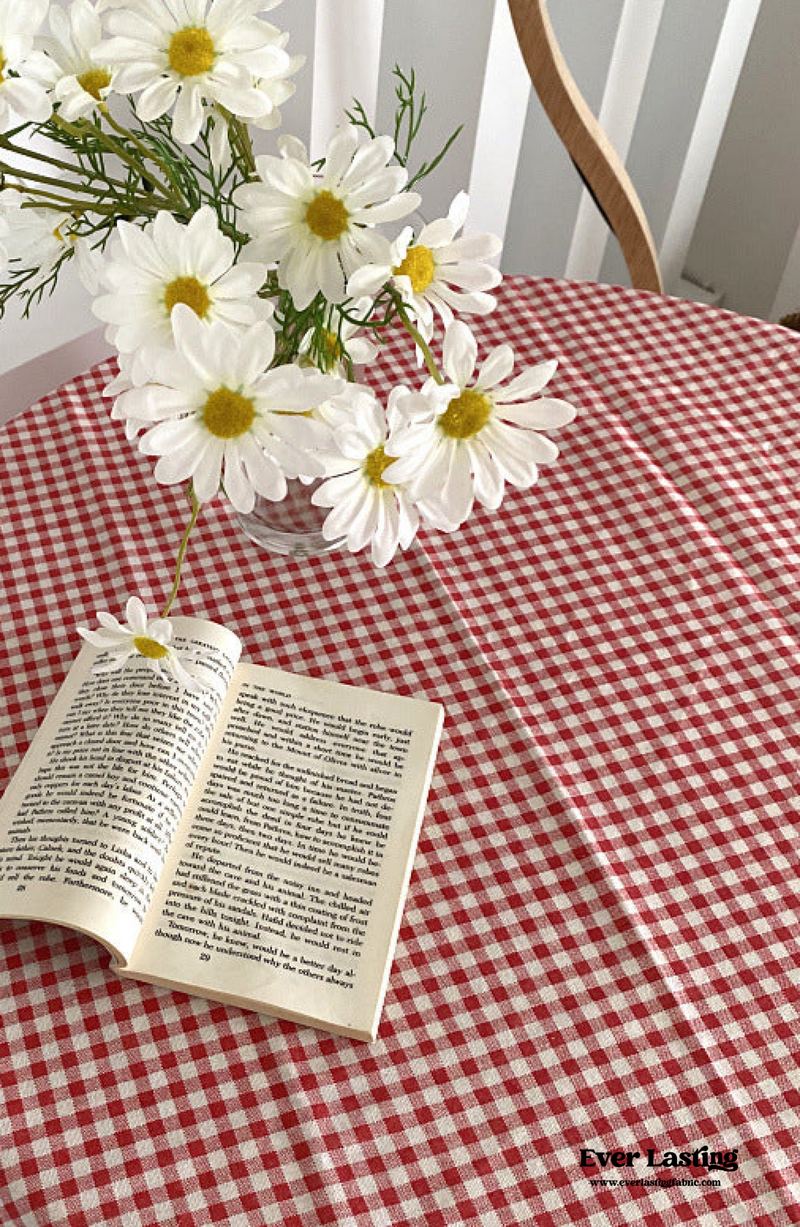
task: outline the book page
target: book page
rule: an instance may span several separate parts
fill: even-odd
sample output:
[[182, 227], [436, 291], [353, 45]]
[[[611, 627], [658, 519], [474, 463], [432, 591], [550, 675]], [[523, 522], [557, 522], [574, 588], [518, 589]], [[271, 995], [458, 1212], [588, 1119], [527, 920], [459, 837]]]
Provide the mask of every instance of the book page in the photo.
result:
[[211, 671], [218, 679], [218, 688], [193, 696], [154, 674], [140, 657], [131, 658], [121, 671], [93, 675], [92, 668], [106, 655], [85, 644], [0, 804], [0, 916], [51, 921], [84, 931], [104, 942], [120, 960], [129, 958], [221, 707], [224, 694], [242, 647], [227, 629], [198, 619], [174, 618], [175, 648], [201, 647], [213, 653]]
[[127, 971], [131, 974], [363, 1038], [374, 1039], [441, 727], [442, 709], [438, 705], [243, 664], [237, 669], [200, 782], [198, 801], [188, 809]]

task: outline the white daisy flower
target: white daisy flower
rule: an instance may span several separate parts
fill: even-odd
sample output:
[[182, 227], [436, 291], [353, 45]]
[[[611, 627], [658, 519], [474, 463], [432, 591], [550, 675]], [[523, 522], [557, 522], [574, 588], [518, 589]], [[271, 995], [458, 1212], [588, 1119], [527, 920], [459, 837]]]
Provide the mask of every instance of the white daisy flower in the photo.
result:
[[539, 465], [555, 461], [559, 449], [542, 431], [562, 426], [574, 420], [576, 410], [564, 400], [539, 396], [557, 368], [555, 360], [538, 363], [504, 384], [514, 368], [514, 353], [507, 343], [492, 350], [473, 379], [478, 349], [472, 333], [463, 322], [455, 321], [446, 331], [443, 349], [443, 366], [448, 382], [440, 385], [430, 378], [419, 393], [406, 394], [396, 405], [403, 422], [392, 432], [387, 447], [398, 459], [386, 472], [387, 480], [408, 482], [415, 498], [429, 499], [453, 525], [462, 524], [472, 509], [474, 499], [492, 511], [501, 505], [505, 482], [525, 489], [536, 481]]
[[72, 232], [76, 222], [71, 214], [57, 210], [35, 206], [30, 197], [11, 187], [0, 192], [0, 221], [7, 237], [3, 240], [8, 260], [18, 262], [21, 267], [38, 269], [43, 276], [49, 274], [64, 252], [65, 248], [76, 245], [76, 238]]
[[500, 239], [490, 234], [475, 234], [455, 238], [466, 221], [470, 198], [462, 191], [454, 198], [447, 216], [425, 225], [415, 240], [411, 228], [405, 229], [392, 246], [390, 263], [366, 266], [355, 273], [348, 283], [349, 294], [376, 294], [391, 278], [418, 321], [424, 340], [430, 341], [433, 331], [434, 312], [438, 313], [446, 327], [453, 321], [454, 312], [487, 315], [495, 306], [495, 298], [486, 292], [499, 284], [503, 275], [487, 261], [498, 254], [502, 245]]
[[102, 37], [100, 17], [90, 0], [73, 0], [69, 12], [55, 5], [49, 11], [49, 23], [52, 37], [40, 37], [37, 50], [33, 52], [28, 63], [28, 74], [51, 93], [52, 101], [58, 103], [60, 116], [70, 122], [91, 115], [99, 103], [106, 98], [112, 87], [112, 76], [108, 68], [100, 66], [92, 56]]
[[[305, 63], [305, 55], [288, 56], [288, 64], [280, 71], [276, 70], [271, 77], [258, 78], [254, 82], [254, 86], [264, 97], [267, 107], [266, 114], [248, 121], [250, 127], [270, 131], [280, 126], [282, 119], [280, 108], [295, 92], [295, 83], [289, 80]], [[227, 120], [217, 107], [211, 107], [207, 109], [213, 120], [209, 140], [209, 147], [212, 164], [219, 172], [227, 169], [232, 159], [229, 135], [229, 128]], [[275, 45], [285, 48], [289, 35], [276, 32]]]
[[28, 76], [26, 61], [33, 48], [34, 38], [48, 10], [49, 0], [0, 0], [0, 132], [4, 132], [21, 121], [45, 122], [52, 112], [52, 106], [44, 87]]
[[68, 248], [72, 253], [81, 282], [90, 294], [96, 293], [98, 283], [97, 277], [99, 258], [88, 237], [77, 234], [78, 223], [72, 214], [48, 208], [37, 207], [29, 196], [9, 185], [8, 189], [0, 191], [0, 245], [4, 250], [6, 262], [15, 261], [19, 267], [37, 269], [41, 277], [47, 277]]
[[308, 331], [302, 339], [299, 350], [300, 355], [305, 356], [313, 351], [318, 367], [344, 376], [347, 361], [356, 366], [366, 365], [374, 361], [378, 353], [378, 346], [366, 336], [359, 320], [368, 318], [373, 300], [364, 298], [348, 305], [348, 315], [357, 319], [339, 317], [338, 323], [335, 317], [328, 321], [330, 326], [317, 335], [313, 329]]
[[168, 346], [172, 343], [171, 313], [178, 303], [186, 304], [206, 326], [220, 320], [238, 329], [269, 318], [273, 307], [256, 296], [268, 272], [262, 264], [237, 262], [233, 242], [220, 231], [214, 210], [208, 205], [201, 208], [186, 226], [166, 212], [160, 212], [151, 223], [141, 228], [125, 221], [118, 222], [115, 237], [107, 246], [98, 270], [101, 283], [109, 292], [93, 301], [92, 311], [109, 325], [106, 338], [122, 353], [131, 353], [147, 346]]
[[298, 310], [306, 307], [320, 291], [332, 304], [345, 300], [347, 280], [365, 263], [383, 263], [389, 258], [390, 242], [373, 227], [403, 218], [416, 208], [421, 198], [413, 192], [401, 192], [408, 178], [404, 167], [388, 165], [395, 147], [387, 135], [364, 141], [362, 131], [350, 125], [338, 130], [329, 143], [322, 171], [316, 175], [302, 142], [290, 137], [280, 138], [280, 157], [265, 155], [256, 159], [260, 182], [241, 186], [235, 193], [236, 203], [242, 207], [243, 227], [252, 237], [245, 250], [269, 263], [277, 263], [279, 284], [289, 291]]
[[94, 54], [99, 64], [108, 65], [114, 73], [114, 88], [122, 93], [137, 94], [136, 111], [142, 122], [149, 122], [172, 110], [172, 136], [180, 143], [193, 144], [205, 120], [205, 102], [215, 103], [231, 114], [250, 122], [265, 118], [273, 109], [270, 99], [256, 82], [279, 78], [290, 70], [290, 57], [279, 44], [279, 31], [255, 15], [274, 6], [261, 0], [132, 0], [124, 5], [102, 5], [110, 10], [107, 22], [112, 38], [101, 43]]
[[126, 439], [133, 442], [143, 430], [149, 428], [152, 424], [149, 420], [134, 417], [126, 413], [124, 408], [125, 402], [122, 394], [142, 386], [146, 381], [145, 373], [137, 367], [138, 383], [134, 376], [134, 355], [117, 353], [118, 374], [103, 387], [102, 397], [115, 400], [110, 415], [112, 419], [124, 422]]
[[97, 612], [100, 629], [77, 628], [79, 635], [94, 647], [109, 654], [109, 658], [95, 665], [92, 672], [99, 674], [121, 670], [130, 658], [141, 657], [155, 674], [163, 680], [173, 680], [183, 689], [194, 694], [209, 690], [221, 691], [221, 682], [211, 673], [198, 673], [198, 667], [210, 663], [200, 651], [177, 651], [172, 645], [173, 627], [169, 621], [160, 617], [148, 618], [144, 604], [139, 597], [131, 597], [126, 604], [125, 614], [127, 622], [124, 626], [109, 612]]
[[[387, 419], [380, 404], [367, 388], [350, 388], [330, 405], [327, 417], [333, 429], [333, 441], [338, 454], [331, 466], [336, 475], [323, 482], [312, 494], [312, 503], [332, 509], [321, 526], [325, 540], [336, 540], [344, 536], [348, 549], [356, 553], [368, 546], [375, 566], [384, 567], [390, 562], [397, 550], [407, 548], [415, 537], [419, 524], [419, 515], [405, 488], [386, 479], [385, 474], [394, 457], [385, 450], [387, 438]], [[400, 389], [394, 389], [387, 412], [391, 421], [394, 411], [394, 399]]]
[[[306, 61], [305, 55], [289, 55], [288, 65], [279, 72], [275, 72], [269, 77], [258, 78], [255, 83], [255, 87], [264, 97], [269, 106], [266, 113], [250, 121], [253, 127], [268, 131], [273, 130], [281, 125], [281, 113], [279, 108], [294, 95], [296, 88], [295, 83], [289, 79], [301, 69]], [[288, 39], [288, 34], [281, 34], [275, 44], [285, 49]]]
[[290, 364], [269, 369], [275, 351], [275, 335], [268, 323], [259, 323], [237, 334], [221, 322], [206, 327], [187, 306], [180, 304], [173, 310], [174, 351], [150, 351], [151, 382], [122, 392], [117, 400], [118, 414], [138, 422], [156, 423], [140, 440], [140, 451], [159, 458], [154, 470], [157, 481], [167, 485], [192, 480], [195, 497], [202, 503], [216, 496], [222, 482], [225, 495], [239, 513], [252, 511], [257, 493], [275, 502], [286, 496], [286, 476], [320, 476], [323, 470], [312, 454], [328, 440], [325, 424], [304, 415], [342, 389], [340, 381]]

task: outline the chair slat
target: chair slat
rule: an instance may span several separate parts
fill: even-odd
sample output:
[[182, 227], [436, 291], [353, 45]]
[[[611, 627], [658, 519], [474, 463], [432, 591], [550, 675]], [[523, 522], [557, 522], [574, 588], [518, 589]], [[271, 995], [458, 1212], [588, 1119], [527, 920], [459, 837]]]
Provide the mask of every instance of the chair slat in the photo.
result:
[[375, 118], [384, 16], [384, 0], [371, 0], [367, 5], [361, 0], [317, 0], [313, 73], [313, 101], [311, 119], [311, 155], [315, 158], [323, 155], [329, 137], [344, 120], [345, 111], [352, 109], [353, 99], [358, 97], [372, 123]]

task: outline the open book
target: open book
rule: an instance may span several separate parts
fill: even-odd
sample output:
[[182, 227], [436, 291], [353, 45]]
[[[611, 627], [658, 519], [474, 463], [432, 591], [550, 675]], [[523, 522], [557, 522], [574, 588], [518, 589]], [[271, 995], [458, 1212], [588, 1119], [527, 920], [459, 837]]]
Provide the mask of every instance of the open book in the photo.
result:
[[194, 696], [152, 674], [143, 659], [132, 658], [121, 673], [92, 673], [101, 652], [84, 645], [0, 805], [0, 916], [51, 921], [90, 934], [112, 951], [118, 973], [365, 1040], [375, 1039], [442, 723], [442, 707], [425, 701], [295, 675], [238, 661], [242, 645], [226, 628], [199, 619], [173, 618], [176, 648], [204, 649], [219, 687]]

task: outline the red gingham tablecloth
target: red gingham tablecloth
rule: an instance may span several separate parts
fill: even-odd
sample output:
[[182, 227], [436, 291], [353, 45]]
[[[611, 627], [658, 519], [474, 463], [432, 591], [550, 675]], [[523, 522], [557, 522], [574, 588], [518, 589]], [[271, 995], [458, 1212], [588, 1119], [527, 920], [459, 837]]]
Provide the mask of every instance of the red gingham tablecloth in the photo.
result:
[[[7, 921], [0, 928], [0, 1222], [18, 1227], [94, 1224], [263, 1227], [625, 1224], [778, 1225], [798, 1222], [798, 981], [797, 731], [800, 337], [780, 328], [676, 300], [594, 285], [514, 278], [506, 282], [496, 314], [480, 324], [481, 347], [508, 339], [524, 363], [555, 355], [561, 365], [550, 388], [580, 406], [579, 419], [561, 434], [562, 456], [531, 493], [510, 492], [499, 514], [480, 512], [455, 536], [427, 532], [382, 575], [364, 558], [340, 553], [304, 563], [267, 556], [243, 537], [223, 502], [207, 507], [193, 542], [177, 612], [214, 618], [238, 631], [252, 660], [441, 701], [448, 716], [377, 1044], [369, 1046], [114, 977], [102, 947], [67, 930]], [[135, 592], [161, 608], [186, 510], [180, 492], [158, 487], [99, 396], [107, 365], [73, 381], [14, 421], [2, 435], [2, 743], [7, 771], [14, 769], [80, 646], [73, 627]], [[647, 1165], [703, 1146], [737, 1153], [733, 1170]], [[638, 1154], [627, 1167], [581, 1166], [581, 1150]], [[403, 351], [391, 344], [373, 382], [384, 388]]]

